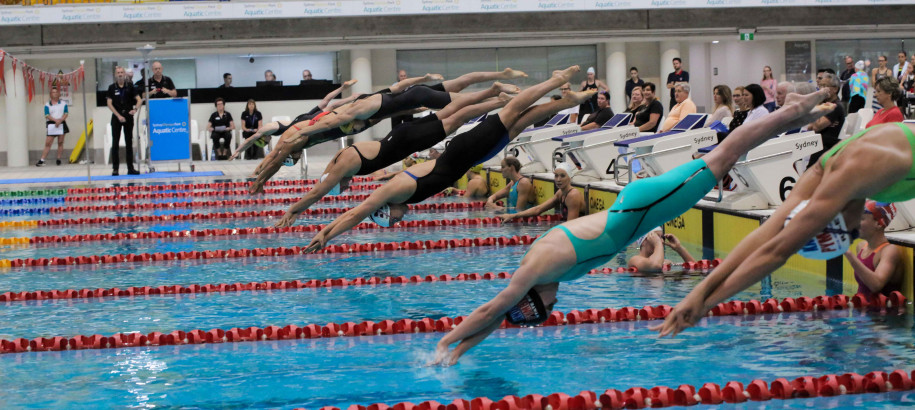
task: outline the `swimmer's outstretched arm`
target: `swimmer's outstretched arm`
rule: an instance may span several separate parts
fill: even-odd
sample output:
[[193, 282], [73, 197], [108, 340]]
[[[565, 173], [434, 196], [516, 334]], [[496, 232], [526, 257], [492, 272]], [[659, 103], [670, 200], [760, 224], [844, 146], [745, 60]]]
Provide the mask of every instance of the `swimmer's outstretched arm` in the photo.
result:
[[261, 127], [251, 136], [244, 140], [229, 159], [230, 160], [234, 160], [243, 152], [252, 146], [258, 139], [263, 138], [266, 143], [269, 143], [272, 138], [272, 134], [278, 129], [280, 124], [277, 122], [271, 122]]
[[324, 110], [328, 107], [332, 100], [339, 95], [345, 90], [351, 87], [359, 81], [356, 79], [352, 79], [345, 82], [337, 89], [327, 94], [321, 102], [317, 105], [319, 109]]
[[[506, 186], [489, 196], [486, 201], [485, 205], [485, 209], [502, 210], [506, 207], [495, 204], [497, 200], [507, 197], [511, 187], [511, 185], [506, 185]], [[520, 192], [519, 195], [520, 198]]]
[[410, 196], [403, 193], [398, 184], [391, 183], [388, 183], [374, 191], [366, 200], [337, 218], [318, 233], [309, 244], [304, 252], [315, 252], [325, 247], [328, 242], [334, 238], [348, 231], [360, 223], [377, 210], [381, 208], [386, 204], [393, 201], [404, 201]]
[[[436, 348], [435, 357], [430, 364], [435, 365], [444, 363], [447, 359], [447, 365], [453, 365], [468, 350], [480, 342], [501, 325], [505, 314], [523, 298], [534, 285], [533, 280], [533, 275], [519, 275], [517, 271], [510, 281], [509, 285], [494, 298], [474, 311], [453, 330], [445, 335], [438, 343]], [[450, 345], [460, 342], [449, 356], [448, 352]]]
[[[554, 196], [540, 204], [527, 209], [518, 213], [497, 215], [497, 216], [501, 218], [503, 223], [515, 219], [534, 216], [538, 216], [547, 211], [555, 207], [559, 202], [562, 194], [561, 191], [557, 191]], [[572, 210], [570, 206], [570, 214]]]
[[696, 262], [695, 258], [682, 245], [677, 237], [673, 234], [663, 234], [664, 241], [664, 245], [669, 247], [676, 252], [682, 258], [684, 262]]

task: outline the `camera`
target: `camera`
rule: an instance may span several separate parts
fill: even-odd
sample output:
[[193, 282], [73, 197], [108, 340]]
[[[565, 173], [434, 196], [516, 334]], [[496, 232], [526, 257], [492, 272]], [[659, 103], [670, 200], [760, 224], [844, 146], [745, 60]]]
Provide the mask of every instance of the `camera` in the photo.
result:
[[249, 63], [254, 63], [255, 61], [256, 60], [252, 57], [249, 57]]

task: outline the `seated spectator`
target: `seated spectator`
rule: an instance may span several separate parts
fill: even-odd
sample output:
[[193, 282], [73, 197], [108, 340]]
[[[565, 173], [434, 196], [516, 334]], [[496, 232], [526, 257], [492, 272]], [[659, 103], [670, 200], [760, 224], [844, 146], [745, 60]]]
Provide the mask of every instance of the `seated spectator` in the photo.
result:
[[721, 121], [728, 117], [733, 117], [733, 101], [730, 88], [726, 85], [718, 85], [713, 88], [713, 98], [715, 106], [714, 110], [706, 122], [706, 124], [711, 124], [717, 121]]
[[208, 121], [207, 130], [211, 132], [211, 137], [216, 155], [217, 159], [222, 160], [228, 159], [230, 152], [230, 143], [232, 136], [232, 132], [235, 128], [233, 119], [230, 113], [225, 110], [225, 103], [224, 99], [220, 97], [215, 100], [216, 111], [210, 117]]
[[313, 80], [313, 77], [311, 72], [307, 69], [304, 69], [302, 73], [302, 81], [309, 81]]
[[674, 100], [675, 98], [676, 103], [670, 111], [666, 120], [661, 128], [661, 132], [665, 132], [669, 131], [682, 119], [689, 114], [693, 114], [697, 112], [696, 106], [689, 97], [690, 87], [688, 83], [679, 83], [675, 85]]
[[[247, 102], [245, 111], [241, 115], [242, 123], [243, 139], [247, 139], [256, 133], [257, 130], [263, 126], [263, 116], [257, 109], [255, 100], [249, 99]], [[260, 145], [254, 144], [245, 151], [245, 159], [257, 159], [264, 158], [264, 144]]]
[[664, 234], [660, 227], [639, 238], [636, 243], [639, 248], [639, 253], [628, 260], [628, 266], [634, 267], [640, 272], [659, 272], [663, 270], [663, 266], [667, 264], [672, 264], [672, 261], [665, 259], [664, 250], [665, 246], [669, 247], [680, 255], [684, 262], [696, 262], [692, 256], [682, 245], [677, 237], [673, 234]]
[[631, 113], [633, 117], [630, 123], [635, 123], [635, 116], [640, 110], [644, 108], [645, 101], [643, 97], [642, 87], [638, 86], [631, 89], [630, 99], [630, 103], [625, 113]]
[[848, 83], [849, 87], [849, 95], [848, 113], [856, 113], [865, 106], [866, 98], [870, 81], [870, 80], [865, 70], [865, 63], [859, 60], [854, 66], [856, 71], [850, 78]]
[[883, 108], [877, 111], [871, 120], [866, 125], [867, 128], [879, 124], [904, 121], [904, 117], [900, 108], [896, 106], [896, 101], [900, 98], [901, 90], [898, 81], [892, 77], [884, 77], [877, 81], [874, 88], [874, 97]]
[[663, 105], [656, 97], [656, 87], [654, 83], [646, 82], [642, 89], [642, 93], [644, 101], [643, 107], [635, 116], [634, 126], [638, 127], [640, 132], [656, 132], [660, 123], [660, 119], [663, 114]]
[[611, 119], [614, 114], [612, 108], [610, 108], [610, 99], [609, 92], [605, 91], [598, 92], [597, 101], [597, 109], [589, 115], [585, 122], [581, 125], [581, 131], [589, 130], [598, 128]]
[[[576, 106], [561, 111], [557, 114], [569, 114], [568, 124], [578, 124], [579, 108], [580, 107]], [[555, 100], [561, 99], [563, 95], [572, 91], [571, 84], [567, 83], [560, 86], [560, 95], [553, 95], [551, 98]]]
[[902, 260], [903, 254], [897, 246], [890, 244], [885, 236], [885, 230], [896, 214], [896, 209], [893, 204], [879, 203], [868, 199], [865, 205], [864, 215], [861, 220], [859, 231], [860, 237], [863, 241], [859, 242], [855, 251], [849, 249], [844, 255], [853, 268], [855, 278], [858, 283], [858, 293], [870, 298], [880, 294], [887, 296], [894, 291], [901, 291], [905, 272], [905, 268]]
[[467, 178], [467, 186], [463, 197], [473, 199], [477, 199], [488, 198], [490, 189], [489, 185], [485, 179], [481, 175], [483, 169], [483, 165], [477, 165], [467, 170], [465, 174]]
[[[841, 105], [838, 103], [833, 111], [807, 126], [808, 130], [816, 132], [821, 135], [823, 144], [823, 150], [817, 153], [812, 154], [808, 163], [808, 168], [818, 160], [822, 154], [826, 152], [839, 142], [840, 132], [844, 124], [845, 118], [845, 112]], [[830, 102], [835, 103], [838, 101], [837, 96], [840, 90], [837, 76], [835, 74], [825, 73], [818, 85], [821, 91], [825, 89], [829, 91], [829, 97], [823, 102]]]
[[587, 209], [583, 194], [578, 190], [572, 187], [570, 173], [572, 166], [568, 163], [561, 163], [554, 171], [555, 194], [541, 204], [531, 207], [524, 211], [510, 214], [504, 214], [498, 215], [504, 223], [513, 219], [540, 215], [545, 212], [551, 209], [555, 209], [557, 214], [562, 215], [562, 220], [566, 221], [575, 219], [585, 214]]
[[766, 96], [762, 87], [757, 84], [750, 84], [744, 88], [744, 93], [749, 93], [749, 100], [747, 100], [747, 96], [745, 94], [745, 102], [749, 102], [751, 106], [746, 119], [744, 120], [744, 124], [764, 117], [769, 114], [769, 110], [765, 106]]
[[[733, 97], [736, 109], [733, 113], [732, 120], [729, 125], [729, 131], [733, 131], [741, 125], [742, 125], [750, 111], [751, 105], [746, 102], [752, 99], [746, 91], [745, 87], [739, 86], [734, 89]], [[746, 94], [748, 98], [744, 98]]]
[[795, 93], [796, 89], [795, 85], [791, 82], [784, 81], [779, 83], [776, 88], [776, 109], [780, 108], [784, 105], [786, 97], [790, 93]]
[[642, 88], [646, 82], [640, 78], [638, 69], [635, 67], [631, 67], [629, 72], [630, 78], [626, 81], [625, 85], [625, 89], [627, 100], [631, 101], [631, 97], [633, 89], [638, 88]]
[[[512, 156], [506, 156], [501, 163], [501, 176], [507, 180], [507, 185], [502, 189], [494, 193], [488, 197], [485, 206], [487, 209], [504, 210], [508, 213], [520, 212], [525, 210], [536, 203], [536, 195], [533, 189], [533, 179], [524, 177], [520, 172], [522, 166], [519, 160]], [[506, 202], [503, 207], [495, 202], [503, 198], [507, 198]]]
[[264, 72], [265, 81], [270, 82], [276, 81], [276, 77], [274, 73], [270, 70], [269, 69]]
[[224, 83], [217, 88], [232, 88], [232, 77], [231, 73], [224, 73], [223, 76]]

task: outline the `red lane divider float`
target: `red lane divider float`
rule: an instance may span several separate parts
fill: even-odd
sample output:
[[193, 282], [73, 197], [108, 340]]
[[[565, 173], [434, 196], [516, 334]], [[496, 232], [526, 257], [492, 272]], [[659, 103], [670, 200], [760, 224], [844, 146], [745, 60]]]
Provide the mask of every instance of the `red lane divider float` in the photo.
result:
[[[572, 410], [661, 408], [674, 406], [709, 405], [778, 399], [784, 400], [801, 398], [828, 397], [844, 394], [862, 394], [912, 390], [915, 386], [912, 381], [915, 377], [915, 369], [911, 373], [898, 369], [891, 372], [875, 371], [862, 375], [854, 373], [799, 377], [791, 381], [785, 378], [778, 378], [768, 383], [764, 380], [756, 379], [746, 384], [736, 381], [727, 382], [724, 386], [714, 383], [706, 383], [699, 387], [683, 384], [677, 387], [659, 386], [648, 389], [641, 387], [633, 387], [624, 391], [609, 389], [602, 393], [583, 391], [573, 396], [563, 393], [544, 395], [533, 394], [522, 397], [510, 395], [496, 401], [482, 396], [471, 400], [457, 399], [446, 405], [431, 400], [416, 404], [404, 402], [390, 406], [380, 403], [367, 406], [353, 405], [346, 410], [518, 410], [526, 409], [537, 410]], [[341, 410], [334, 407], [324, 407], [320, 410]]]
[[[288, 198], [268, 198], [225, 200], [216, 200], [193, 202], [142, 203], [132, 204], [98, 205], [52, 207], [48, 209], [50, 213], [72, 212], [123, 211], [158, 209], [186, 209], [193, 208], [239, 206], [264, 205], [277, 205], [292, 204], [298, 202], [300, 198], [292, 197]], [[352, 195], [326, 196], [320, 200], [327, 202], [362, 201], [368, 198], [369, 194], [354, 194]], [[449, 194], [441, 193], [434, 195], [434, 197], [443, 197], [460, 195], [459, 191], [455, 190]], [[316, 209], [308, 209], [305, 213], [309, 211], [316, 211]]]
[[[13, 340], [0, 340], [0, 353], [18, 353], [30, 351], [43, 351], [81, 349], [97, 349], [159, 345], [169, 345], [256, 341], [332, 337], [349, 337], [414, 333], [447, 332], [465, 320], [467, 316], [459, 316], [454, 318], [444, 317], [438, 319], [426, 318], [416, 320], [408, 319], [360, 322], [330, 323], [323, 326], [312, 324], [301, 327], [296, 325], [240, 328], [183, 331], [177, 330], [168, 333], [154, 332], [145, 335], [140, 333], [119, 333], [109, 336], [96, 334], [71, 337], [41, 337], [33, 339], [18, 338]], [[614, 321], [657, 320], [665, 318], [673, 308], [666, 305], [638, 307], [626, 307], [618, 309], [589, 309], [581, 311], [572, 311], [567, 314], [554, 310], [548, 319], [541, 326], [545, 327]], [[849, 304], [846, 295], [797, 299], [827, 300], [832, 309], [842, 309]], [[722, 397], [721, 391], [710, 390], [704, 394], [701, 388], [698, 393], [693, 391], [690, 396], [697, 394], [701, 397]], [[773, 396], [787, 396], [794, 393], [784, 393], [789, 386], [780, 386], [782, 390], [773, 392]], [[754, 302], [731, 301], [724, 305], [738, 304], [742, 306], [750, 305]], [[503, 320], [501, 328], [517, 327]], [[899, 306], [905, 303], [905, 297], [900, 294], [894, 298], [901, 300]], [[804, 390], [792, 385], [791, 392]], [[886, 313], [892, 313], [888, 304]], [[743, 314], [752, 314], [744, 309]], [[765, 314], [761, 311], [754, 314]], [[785, 298], [783, 304], [790, 298]]]
[[[131, 262], [141, 262], [194, 259], [215, 259], [272, 256], [279, 256], [303, 254], [305, 247], [294, 246], [268, 248], [216, 250], [212, 251], [187, 251], [179, 252], [108, 255], [95, 255], [91, 256], [13, 259], [9, 260], [10, 267], [94, 264], [101, 264]], [[320, 253], [340, 253], [386, 251], [430, 249], [441, 249], [465, 247], [492, 246], [506, 246], [527, 245], [533, 242], [536, 238], [528, 235], [522, 236], [454, 239], [433, 241], [429, 240], [425, 241], [381, 242], [376, 243], [331, 245], [321, 250]]]
[[[69, 196], [65, 198], [65, 202], [85, 202], [102, 201], [125, 200], [144, 200], [178, 198], [215, 197], [226, 196], [250, 196], [247, 190], [229, 190], [225, 191], [195, 191], [160, 193], [122, 193], [98, 195], [76, 196]], [[264, 193], [268, 195], [273, 194], [305, 193], [311, 190], [311, 187], [299, 186], [290, 188], [276, 188], [266, 189]], [[378, 189], [382, 184], [366, 184], [364, 185], [353, 185], [348, 189], [352, 191], [364, 191]], [[330, 200], [336, 196], [325, 196], [321, 200]]]
[[[136, 286], [124, 288], [68, 289], [64, 290], [7, 292], [0, 294], [0, 302], [32, 300], [79, 299], [97, 299], [105, 297], [126, 297], [150, 295], [191, 294], [201, 293], [232, 292], [312, 288], [323, 288], [396, 284], [413, 284], [443, 281], [461, 281], [484, 280], [511, 279], [511, 274], [507, 272], [487, 272], [483, 273], [463, 273], [455, 275], [443, 274], [438, 276], [432, 275], [421, 276], [369, 277], [351, 279], [345, 278], [330, 278], [322, 280], [265, 281], [261, 282], [178, 285]], [[632, 272], [631, 268], [619, 268], [615, 270], [608, 268], [589, 270], [590, 275]]]
[[[146, 222], [179, 221], [209, 219], [249, 218], [256, 217], [281, 217], [285, 214], [285, 210], [265, 210], [263, 211], [228, 212], [188, 214], [184, 215], [154, 215], [84, 218], [78, 218], [43, 220], [37, 220], [37, 226], [79, 225]], [[485, 206], [485, 202], [451, 202], [447, 203], [422, 203], [409, 205], [409, 209], [414, 211], [431, 210], [476, 210], [481, 209]], [[307, 215], [329, 215], [345, 213], [353, 208], [335, 207], [326, 208], [311, 208], [301, 213]]]
[[[298, 225], [290, 227], [278, 228], [273, 227], [233, 228], [173, 231], [95, 234], [38, 236], [27, 238], [29, 244], [44, 243], [75, 242], [113, 240], [135, 240], [169, 238], [225, 236], [314, 232], [322, 230], [326, 225]], [[493, 217], [486, 218], [470, 218], [435, 220], [423, 220], [403, 221], [396, 224], [393, 228], [475, 225], [497, 225], [502, 223], [500, 218]], [[557, 214], [513, 220], [508, 223], [519, 222], [553, 222], [561, 220]], [[354, 230], [383, 229], [372, 223], [363, 222], [355, 226]]]
[[[169, 190], [196, 190], [203, 189], [216, 190], [239, 189], [248, 187], [251, 182], [243, 181], [241, 182], [199, 183], [193, 184], [166, 184], [113, 187], [71, 188], [67, 190], [67, 194], [87, 194], [110, 193], [118, 193], [122, 192], [126, 193], [147, 192]], [[275, 180], [267, 181], [265, 186], [269, 187], [282, 186], [298, 186], [313, 185], [319, 183], [318, 179], [308, 179], [304, 180]], [[370, 177], [354, 177], [352, 183], [372, 182], [374, 179]]]

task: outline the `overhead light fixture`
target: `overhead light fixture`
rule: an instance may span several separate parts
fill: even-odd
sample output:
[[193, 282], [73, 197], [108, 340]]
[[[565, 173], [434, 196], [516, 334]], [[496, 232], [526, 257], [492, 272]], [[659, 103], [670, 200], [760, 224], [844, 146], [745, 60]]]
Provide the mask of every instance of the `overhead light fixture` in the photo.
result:
[[712, 44], [718, 44], [719, 42], [718, 40], [714, 40], [713, 42], [712, 40]]

